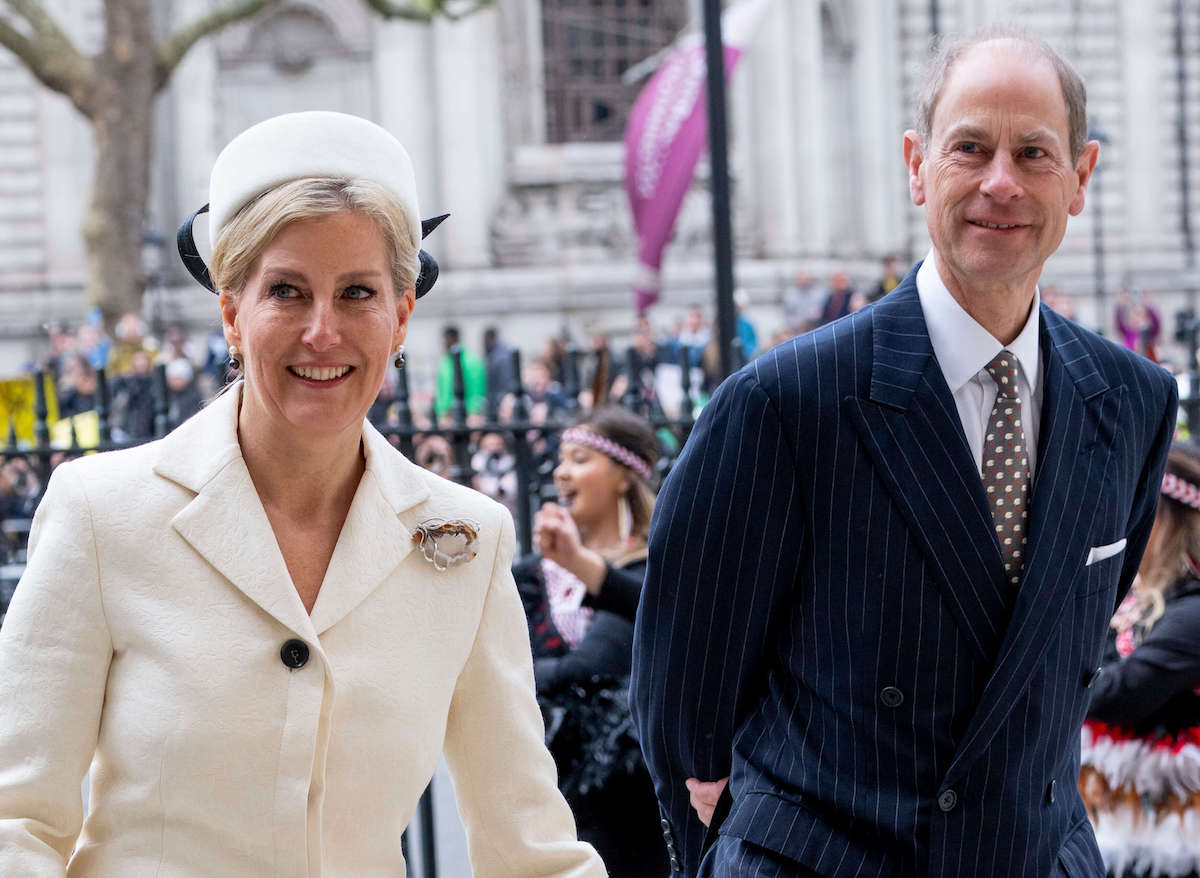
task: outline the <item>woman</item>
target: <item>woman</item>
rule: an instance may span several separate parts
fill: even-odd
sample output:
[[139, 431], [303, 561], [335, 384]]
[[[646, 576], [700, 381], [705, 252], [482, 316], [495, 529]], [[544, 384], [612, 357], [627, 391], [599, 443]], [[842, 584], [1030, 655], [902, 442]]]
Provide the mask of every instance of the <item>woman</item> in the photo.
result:
[[[0, 637], [0, 672], [8, 687], [0, 716], [0, 875], [93, 877], [317, 875], [336, 878], [404, 875], [400, 837], [443, 752], [451, 766], [475, 876], [603, 876], [603, 864], [576, 836], [543, 740], [520, 602], [508, 571], [514, 542], [511, 518], [491, 501], [412, 466], [363, 419], [404, 337], [416, 296], [429, 288], [435, 267], [417, 256], [421, 233], [411, 161], [394, 137], [366, 120], [332, 113], [299, 113], [269, 119], [238, 136], [217, 158], [211, 181], [212, 272], [229, 352], [244, 378], [165, 439], [135, 449], [77, 460], [58, 468], [37, 516], [28, 565]], [[190, 220], [180, 234], [193, 273], [208, 280], [190, 242]], [[82, 822], [78, 785], [90, 762], [90, 812]]]
[[1200, 876], [1200, 447], [1178, 441], [1171, 447], [1155, 523], [1134, 586], [1112, 620], [1107, 662], [1091, 680], [1092, 698], [1084, 731], [1081, 785], [1110, 874], [1180, 878]]
[[604, 407], [562, 434], [554, 479], [562, 506], [547, 503], [535, 516], [534, 539], [539, 555], [523, 559], [514, 569], [529, 619], [538, 696], [547, 717], [548, 740], [559, 766], [560, 786], [575, 811], [581, 838], [595, 845], [614, 876], [663, 878], [669, 871], [652, 784], [643, 765], [628, 707], [628, 679], [631, 668], [633, 623], [646, 566], [646, 540], [653, 503], [653, 466], [659, 456], [658, 441], [646, 421], [620, 408]]

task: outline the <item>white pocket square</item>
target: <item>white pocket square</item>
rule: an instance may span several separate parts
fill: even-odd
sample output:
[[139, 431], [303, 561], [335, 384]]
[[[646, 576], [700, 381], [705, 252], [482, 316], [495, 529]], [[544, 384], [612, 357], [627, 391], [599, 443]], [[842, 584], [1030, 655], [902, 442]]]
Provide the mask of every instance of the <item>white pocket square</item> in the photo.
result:
[[1091, 548], [1085, 566], [1088, 566], [1113, 556], [1121, 552], [1125, 548], [1127, 540], [1125, 538], [1111, 544]]

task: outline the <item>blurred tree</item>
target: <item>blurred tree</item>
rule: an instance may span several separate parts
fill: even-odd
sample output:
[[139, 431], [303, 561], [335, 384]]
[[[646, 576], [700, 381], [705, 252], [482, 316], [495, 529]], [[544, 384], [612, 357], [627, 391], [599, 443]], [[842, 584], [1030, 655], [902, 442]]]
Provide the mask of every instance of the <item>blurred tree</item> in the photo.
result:
[[[103, 0], [104, 42], [96, 55], [83, 55], [39, 0], [0, 0], [0, 45], [12, 52], [44, 86], [67, 97], [91, 124], [95, 150], [95, 171], [92, 191], [82, 228], [87, 256], [87, 293], [89, 304], [98, 305], [110, 330], [122, 313], [139, 311], [146, 281], [140, 260], [150, 176], [154, 97], [165, 87], [177, 66], [196, 43], [223, 28], [256, 15], [285, 0], [232, 0], [215, 4], [212, 10], [157, 42], [153, 22], [153, 0]], [[428, 21], [439, 15], [454, 20], [491, 4], [492, 0], [362, 0], [382, 17]]]

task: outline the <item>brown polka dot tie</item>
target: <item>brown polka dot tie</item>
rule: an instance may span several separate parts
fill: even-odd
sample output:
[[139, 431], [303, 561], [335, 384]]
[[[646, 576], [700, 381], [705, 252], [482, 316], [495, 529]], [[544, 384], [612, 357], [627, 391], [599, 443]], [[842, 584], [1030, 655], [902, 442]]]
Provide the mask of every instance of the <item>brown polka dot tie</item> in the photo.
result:
[[982, 480], [992, 511], [996, 532], [1009, 581], [1014, 587], [1019, 584], [1023, 567], [1027, 537], [1027, 512], [1029, 477], [1028, 457], [1022, 425], [1016, 358], [1009, 350], [1002, 350], [985, 368], [998, 387], [998, 394], [985, 433], [982, 461]]

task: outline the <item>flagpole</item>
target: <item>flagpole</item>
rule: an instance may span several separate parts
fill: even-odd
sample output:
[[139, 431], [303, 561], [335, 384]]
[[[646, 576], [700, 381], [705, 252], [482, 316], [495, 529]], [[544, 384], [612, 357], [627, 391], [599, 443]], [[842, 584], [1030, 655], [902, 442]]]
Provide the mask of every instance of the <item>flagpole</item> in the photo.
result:
[[733, 298], [733, 257], [729, 186], [724, 51], [721, 22], [721, 0], [704, 0], [707, 109], [710, 158], [710, 177], [713, 219], [713, 233], [719, 361], [722, 377], [731, 374], [735, 368], [735, 339], [735, 318]]

